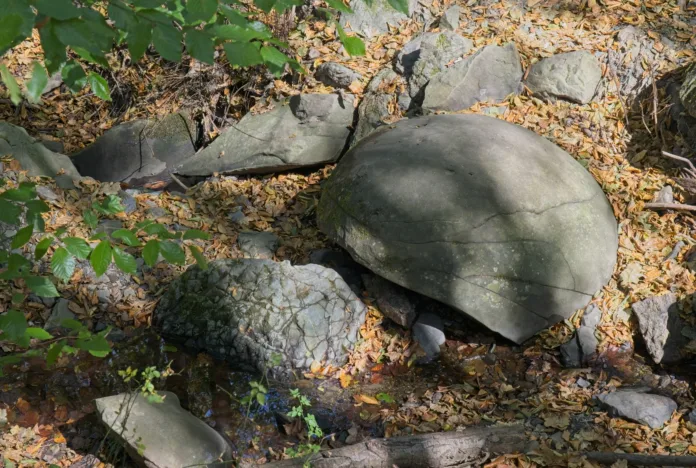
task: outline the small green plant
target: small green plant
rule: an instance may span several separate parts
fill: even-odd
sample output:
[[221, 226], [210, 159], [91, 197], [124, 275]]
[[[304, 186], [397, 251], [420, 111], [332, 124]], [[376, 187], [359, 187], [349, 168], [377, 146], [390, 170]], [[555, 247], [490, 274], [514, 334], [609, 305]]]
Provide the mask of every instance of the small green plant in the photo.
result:
[[286, 449], [286, 454], [292, 458], [303, 457], [308, 457], [302, 466], [308, 468], [310, 464], [309, 458], [321, 450], [321, 443], [324, 437], [324, 433], [317, 423], [315, 416], [306, 410], [311, 407], [311, 402], [306, 396], [302, 395], [299, 389], [291, 389], [290, 392], [293, 399], [297, 401], [298, 405], [293, 407], [291, 411], [288, 413], [288, 417], [301, 419], [305, 423], [307, 431], [307, 442], [300, 444], [296, 447]]
[[274, 352], [264, 367], [264, 372], [260, 380], [249, 382], [250, 390], [249, 394], [242, 398], [240, 402], [244, 405], [246, 405], [246, 415], [248, 419], [250, 417], [252, 407], [255, 402], [262, 406], [266, 403], [268, 391], [268, 385], [269, 381], [268, 376], [269, 369], [278, 366], [282, 361], [282, 356]]
[[138, 370], [130, 367], [124, 370], [119, 370], [118, 375], [122, 378], [125, 383], [133, 382], [137, 385], [140, 392], [150, 403], [160, 403], [164, 401], [164, 397], [157, 392], [154, 381], [161, 379], [165, 379], [174, 373], [170, 362], [166, 369], [160, 371], [154, 366], [147, 367], [140, 372], [140, 379], [138, 379]]

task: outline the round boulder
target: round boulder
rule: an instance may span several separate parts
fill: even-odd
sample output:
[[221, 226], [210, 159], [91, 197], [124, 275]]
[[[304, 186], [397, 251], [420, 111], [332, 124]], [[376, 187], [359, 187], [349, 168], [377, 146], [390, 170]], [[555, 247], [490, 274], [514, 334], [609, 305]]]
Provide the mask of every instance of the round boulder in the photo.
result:
[[593, 295], [611, 278], [618, 248], [617, 224], [607, 198], [591, 175], [567, 153], [533, 132], [498, 119], [475, 115], [439, 115], [406, 120], [380, 130], [361, 141], [345, 155], [324, 187], [318, 211], [318, 225], [332, 239], [344, 247], [359, 262], [390, 281], [450, 305], [518, 344], [587, 304]]

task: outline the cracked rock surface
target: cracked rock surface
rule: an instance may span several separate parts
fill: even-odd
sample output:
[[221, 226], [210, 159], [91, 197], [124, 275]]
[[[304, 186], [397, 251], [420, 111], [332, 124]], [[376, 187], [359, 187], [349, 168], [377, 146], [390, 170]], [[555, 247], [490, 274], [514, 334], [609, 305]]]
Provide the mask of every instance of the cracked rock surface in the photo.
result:
[[282, 363], [269, 369], [276, 376], [286, 375], [293, 369], [307, 369], [314, 361], [337, 365], [343, 364], [349, 351], [358, 339], [358, 331], [365, 318], [366, 308], [336, 272], [318, 265], [291, 266], [288, 261], [280, 263], [257, 259], [216, 260], [204, 271], [194, 266], [172, 283], [154, 312], [154, 324], [166, 337], [230, 362], [242, 368], [262, 370], [275, 352], [282, 357]]
[[526, 84], [534, 94], [553, 99], [558, 98], [582, 104], [589, 103], [594, 96], [602, 76], [602, 70], [598, 61], [592, 54], [586, 51], [576, 51], [556, 55], [541, 60], [533, 65], [526, 80]]
[[539, 331], [571, 315], [590, 301], [592, 295], [610, 279], [618, 253], [617, 225], [611, 207], [595, 179], [567, 153], [535, 133], [497, 119], [475, 115], [437, 115], [401, 121], [362, 140], [345, 155], [325, 185], [318, 210], [318, 223], [322, 231], [350, 252], [354, 259], [388, 280], [452, 306], [513, 341], [521, 343]]
[[268, 173], [333, 162], [339, 158], [350, 135], [350, 127], [353, 121], [354, 107], [352, 95], [345, 94], [346, 100], [337, 94], [304, 94], [291, 97], [287, 102], [277, 102], [272, 110], [261, 114], [247, 114], [235, 125], [228, 129], [207, 147], [179, 166], [175, 171], [184, 176], [207, 176], [214, 173], [235, 174]]

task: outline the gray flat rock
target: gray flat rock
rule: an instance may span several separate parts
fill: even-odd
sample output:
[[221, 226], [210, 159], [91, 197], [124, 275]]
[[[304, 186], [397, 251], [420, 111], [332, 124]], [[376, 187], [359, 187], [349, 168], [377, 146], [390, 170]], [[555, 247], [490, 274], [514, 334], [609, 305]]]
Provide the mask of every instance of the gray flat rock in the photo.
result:
[[161, 121], [137, 120], [124, 123], [110, 129], [90, 146], [73, 156], [73, 162], [82, 175], [92, 177], [98, 181], [109, 182], [124, 182], [133, 187], [138, 187], [152, 182], [169, 179], [169, 172], [178, 164], [195, 154], [194, 142], [196, 138], [195, 124], [185, 113], [167, 115]]
[[454, 5], [445, 10], [440, 20], [440, 30], [448, 30], [455, 31], [459, 28], [460, 9], [459, 5]]
[[274, 256], [279, 244], [279, 239], [277, 235], [271, 232], [255, 232], [240, 232], [237, 240], [240, 250], [248, 257], [262, 259], [272, 259]]
[[[356, 343], [358, 331], [364, 320], [366, 308], [336, 272], [318, 265], [293, 266], [286, 262], [279, 263], [267, 260], [240, 259], [213, 261], [204, 272], [194, 265], [171, 284], [154, 312], [154, 324], [164, 336], [228, 361], [238, 367], [263, 370], [267, 364], [272, 373], [279, 376], [289, 374], [294, 369], [307, 369], [315, 361], [340, 366], [347, 357], [347, 351]], [[276, 368], [269, 365], [273, 354], [279, 354], [283, 360]]]
[[487, 101], [497, 102], [502, 100], [509, 95], [519, 93], [523, 74], [518, 52], [514, 44], [510, 43], [502, 47], [494, 45], [486, 46], [474, 55], [455, 64], [432, 79], [425, 90], [425, 98], [423, 102], [423, 109], [427, 111], [448, 111], [453, 112], [466, 109], [478, 102]]
[[475, 115], [438, 115], [400, 121], [363, 139], [344, 156], [324, 186], [318, 210], [318, 227], [370, 270], [392, 282], [445, 303], [512, 340], [519, 343], [587, 305], [593, 294], [609, 281], [615, 265], [618, 244], [616, 219], [605, 195], [590, 173], [564, 151], [531, 131], [494, 118]]
[[532, 65], [526, 80], [527, 87], [534, 93], [546, 98], [562, 99], [582, 104], [590, 103], [602, 77], [602, 70], [596, 58], [590, 53], [586, 51], [575, 51], [556, 55], [541, 60]]
[[681, 332], [683, 327], [679, 314], [676, 295], [670, 293], [660, 296], [654, 296], [633, 304], [631, 307], [638, 320], [640, 332], [651, 356], [655, 363], [676, 363], [682, 358], [680, 349], [686, 342]]
[[[160, 392], [165, 397], [163, 403], [151, 403], [139, 393], [133, 394], [121, 394], [95, 400], [97, 410], [104, 424], [112, 430], [111, 434], [115, 435], [126, 443], [130, 455], [141, 464], [149, 468], [180, 468], [188, 466], [205, 466], [217, 461], [228, 461], [232, 459], [232, 451], [224, 438], [208, 425], [181, 408], [179, 400], [175, 394], [170, 392]], [[140, 447], [145, 447], [141, 454], [137, 453]]]
[[69, 157], [49, 150], [40, 141], [29, 136], [24, 129], [6, 122], [0, 122], [0, 154], [9, 155], [18, 161], [23, 169], [27, 171], [29, 176], [40, 176], [55, 177], [59, 174], [63, 173], [75, 179], [80, 179], [80, 174], [71, 161]]
[[318, 67], [315, 73], [315, 78], [319, 81], [327, 85], [337, 88], [347, 88], [355, 81], [359, 81], [362, 77], [360, 74], [343, 65], [332, 62], [325, 62]]
[[286, 103], [276, 103], [273, 109], [262, 114], [247, 114], [238, 124], [228, 129], [207, 147], [178, 167], [175, 172], [187, 176], [207, 176], [214, 173], [229, 174], [269, 173], [337, 161], [342, 153], [349, 136], [355, 110], [351, 95], [345, 100], [336, 94], [306, 94], [292, 97]]
[[[350, 30], [359, 33], [365, 37], [370, 38], [375, 35], [388, 32], [390, 26], [397, 26], [402, 22], [408, 19], [407, 15], [397, 11], [389, 4], [387, 0], [374, 0], [367, 2], [363, 0], [355, 0], [351, 5], [352, 13], [342, 13], [340, 17], [340, 24], [344, 27], [350, 25]], [[409, 15], [413, 14], [419, 9], [418, 0], [409, 0]]]
[[596, 399], [609, 409], [611, 415], [631, 420], [648, 426], [654, 429], [660, 428], [670, 419], [672, 414], [677, 408], [677, 404], [668, 397], [627, 390], [620, 390], [612, 393], [597, 396]]

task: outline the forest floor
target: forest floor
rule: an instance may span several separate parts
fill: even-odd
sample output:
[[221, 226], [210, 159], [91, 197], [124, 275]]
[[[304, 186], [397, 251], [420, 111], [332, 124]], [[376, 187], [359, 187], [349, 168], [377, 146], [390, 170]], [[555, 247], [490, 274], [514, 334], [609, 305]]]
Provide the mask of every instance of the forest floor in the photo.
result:
[[[591, 367], [567, 370], [560, 365], [559, 346], [572, 336], [582, 312], [517, 347], [477, 327], [447, 329], [446, 349], [438, 361], [423, 366], [413, 363], [417, 348], [408, 331], [389, 325], [366, 295], [369, 312], [361, 333], [363, 339], [346, 366], [339, 369], [315, 367], [296, 384], [317, 398], [328, 390], [340, 396], [345, 417], [368, 435], [392, 436], [445, 430], [489, 422], [521, 423], [538, 448], [526, 455], [510, 455], [489, 461], [489, 466], [596, 466], [581, 457], [583, 451], [615, 451], [673, 455], [696, 454], [696, 427], [686, 415], [695, 405], [691, 386], [695, 372], [687, 366], [673, 368], [654, 366], [641, 348], [631, 303], [670, 291], [679, 296], [686, 330], [696, 338], [696, 317], [692, 311], [696, 262], [688, 254], [696, 242], [692, 234], [696, 224], [691, 213], [655, 212], [644, 207], [666, 184], [675, 187], [675, 199], [685, 200], [673, 179], [679, 172], [660, 152], [680, 146], [679, 138], [661, 126], [655, 128], [653, 117], [663, 118], [663, 98], [658, 91], [655, 112], [628, 112], [606, 69], [606, 87], [595, 101], [587, 105], [544, 102], [525, 93], [504, 102], [476, 105], [464, 112], [488, 114], [522, 126], [550, 139], [587, 167], [605, 191], [619, 223], [619, 255], [613, 279], [592, 301], [603, 313], [598, 330], [599, 354]], [[30, 134], [63, 142], [68, 154], [91, 143], [108, 128], [122, 121], [160, 116], [184, 109], [202, 117], [209, 140], [250, 109], [261, 112], [270, 99], [305, 92], [335, 92], [314, 80], [311, 74], [290, 80], [269, 79], [261, 70], [233, 71], [224, 63], [209, 66], [190, 61], [175, 65], [149, 55], [128, 67], [121, 51], [112, 57], [114, 68], [110, 78], [115, 101], [107, 103], [84, 91], [75, 95], [57, 88], [40, 105], [15, 108], [0, 102], [0, 119], [25, 127]], [[144, 193], [136, 197], [138, 209], [130, 215], [118, 215], [126, 228], [148, 217], [148, 208], [157, 205], [167, 210], [160, 222], [205, 230], [213, 236], [200, 244], [209, 260], [241, 257], [235, 241], [240, 230], [274, 231], [282, 240], [276, 259], [306, 264], [310, 251], [332, 246], [316, 227], [314, 217], [322, 181], [331, 173], [331, 166], [309, 173], [293, 173], [256, 177], [216, 177], [192, 188], [186, 193]], [[457, 31], [478, 46], [516, 42], [525, 68], [544, 55], [581, 49], [605, 53], [612, 46], [618, 25], [635, 24], [659, 40], [668, 31], [682, 41], [674, 59], [648, 65], [657, 78], [675, 69], [681, 62], [696, 59], [696, 35], [685, 19], [696, 14], [696, 4], [682, 11], [675, 1], [608, 1], [596, 9], [555, 8], [553, 1], [529, 1], [527, 11], [503, 2], [484, 7], [462, 1], [462, 22], [474, 27]], [[0, 428], [4, 414], [8, 424], [0, 439], [0, 450], [9, 466], [71, 465], [87, 452], [74, 440], [87, 437], [75, 427], [93, 411], [91, 385], [93, 361], [77, 366], [67, 358], [50, 374], [35, 363], [22, 366], [0, 381]], [[324, 61], [338, 61], [361, 73], [364, 80], [351, 91], [359, 95], [367, 84], [422, 27], [412, 21], [368, 41], [366, 57], [350, 58], [342, 54], [334, 27], [317, 18], [303, 18], [293, 30], [270, 17], [276, 30], [289, 30], [288, 41], [309, 71]], [[183, 270], [164, 264], [147, 272], [133, 284], [137, 294], [116, 302], [104, 315], [98, 311], [96, 293], [89, 290], [90, 278], [78, 270], [69, 283], [59, 286], [62, 296], [71, 298], [77, 318], [90, 323], [102, 318], [133, 335], [150, 325], [150, 316], [165, 286]], [[679, 405], [670, 422], [658, 430], [609, 416], [592, 401], [595, 394], [632, 384], [646, 384], [671, 396]], [[70, 235], [89, 236], [80, 216], [95, 195], [120, 191], [118, 184], [83, 183], [75, 190], [64, 191], [43, 181], [61, 197], [53, 205], [48, 231], [66, 227]], [[262, 462], [278, 456], [289, 440], [272, 436], [268, 417], [238, 452]], [[37, 39], [20, 44], [5, 60], [18, 77], [28, 76], [31, 62], [42, 55]], [[28, 302], [23, 311], [37, 323], [44, 323], [50, 310], [43, 304]], [[240, 197], [249, 202], [242, 206], [246, 222], [241, 226], [228, 217], [231, 208], [238, 205]], [[0, 313], [10, 306], [12, 291], [0, 291]], [[679, 240], [687, 245], [675, 258], [666, 260]], [[44, 384], [54, 376], [70, 376], [69, 383]], [[319, 60], [303, 59], [312, 47], [321, 53]], [[104, 379], [117, 388], [116, 378], [101, 370]], [[446, 7], [437, 0], [430, 6], [435, 13]], [[520, 32], [527, 24], [535, 34]], [[696, 340], [686, 347], [696, 353]], [[75, 386], [60, 393], [58, 386]]]

